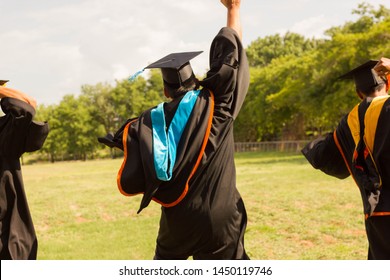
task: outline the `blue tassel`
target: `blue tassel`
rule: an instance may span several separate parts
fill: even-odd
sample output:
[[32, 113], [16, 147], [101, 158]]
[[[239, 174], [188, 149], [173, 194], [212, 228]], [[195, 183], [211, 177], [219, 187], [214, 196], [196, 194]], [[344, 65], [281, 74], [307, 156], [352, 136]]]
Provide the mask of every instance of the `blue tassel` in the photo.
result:
[[144, 69], [143, 69], [139, 71], [134, 74], [128, 78], [128, 81], [133, 82], [139, 75], [143, 73]]

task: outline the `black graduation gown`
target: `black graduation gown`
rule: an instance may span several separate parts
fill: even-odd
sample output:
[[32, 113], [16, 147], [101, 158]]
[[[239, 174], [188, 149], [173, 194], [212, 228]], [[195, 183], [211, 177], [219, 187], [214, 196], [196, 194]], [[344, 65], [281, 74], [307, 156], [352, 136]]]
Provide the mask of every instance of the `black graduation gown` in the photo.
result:
[[[390, 234], [390, 167], [389, 163], [390, 157], [390, 99], [386, 96], [374, 98], [371, 102], [363, 101], [341, 120], [335, 131], [308, 144], [302, 151], [305, 156], [313, 166], [329, 175], [342, 179], [347, 177], [351, 174], [359, 188], [363, 204], [363, 209], [366, 219], [366, 230], [369, 243], [369, 259], [390, 259], [390, 243], [387, 238]], [[373, 205], [369, 201], [369, 195], [378, 188], [380, 191], [378, 203], [371, 213]]]
[[[244, 233], [247, 219], [244, 204], [236, 187], [236, 178], [234, 160], [233, 122], [237, 116], [245, 98], [249, 84], [249, 70], [246, 55], [237, 33], [233, 29], [226, 27], [221, 29], [213, 41], [210, 50], [210, 68], [205, 79], [200, 83], [203, 87], [198, 97], [179, 144], [176, 162], [173, 169], [173, 175], [170, 181], [159, 180], [154, 169], [150, 109], [143, 113], [139, 118], [130, 120], [113, 136], [98, 140], [108, 145], [124, 149], [125, 158], [118, 175], [118, 185], [121, 192], [126, 195], [144, 194], [139, 212], [153, 200], [163, 205], [155, 258], [176, 259], [185, 259], [192, 255], [196, 259], [237, 259], [246, 258], [244, 247]], [[164, 105], [168, 125], [181, 99], [177, 98]]]
[[33, 107], [22, 101], [11, 98], [3, 98], [1, 101], [1, 107], [5, 115], [0, 118], [0, 172], [1, 176], [0, 189], [0, 256], [2, 260], [9, 259], [25, 260], [30, 259], [36, 259], [37, 253], [37, 240], [24, 189], [21, 167], [19, 159], [24, 152], [31, 152], [40, 149], [44, 142], [48, 133], [48, 127], [47, 123], [40, 123], [32, 121], [35, 111]]

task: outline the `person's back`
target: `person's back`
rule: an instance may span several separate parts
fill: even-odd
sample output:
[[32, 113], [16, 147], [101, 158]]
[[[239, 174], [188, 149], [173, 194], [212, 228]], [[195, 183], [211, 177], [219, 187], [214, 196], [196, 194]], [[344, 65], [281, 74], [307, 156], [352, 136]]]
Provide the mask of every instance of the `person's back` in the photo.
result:
[[385, 76], [379, 76], [373, 69], [380, 63], [371, 60], [357, 67], [341, 77], [354, 80], [357, 94], [362, 101], [351, 110], [340, 122], [335, 131], [308, 144], [302, 151], [310, 163], [327, 174], [343, 179], [351, 174], [359, 188], [362, 199], [366, 230], [369, 246], [368, 259], [390, 259], [390, 244], [386, 238], [390, 233], [390, 169], [388, 165], [390, 137], [390, 114], [389, 110], [390, 100], [387, 94], [389, 83]]
[[25, 192], [19, 157], [20, 158], [23, 153], [35, 151], [41, 148], [48, 134], [48, 124], [33, 121], [36, 103], [34, 99], [23, 93], [14, 89], [5, 87], [6, 80], [0, 80], [0, 106], [5, 115], [0, 117], [0, 230], [0, 257], [2, 260], [9, 259], [24, 260], [37, 258], [38, 243]]
[[[199, 83], [203, 88], [199, 90], [195, 81], [194, 89], [187, 92], [179, 90], [193, 74], [187, 63], [196, 53], [172, 54], [148, 66], [147, 68], [162, 68], [166, 96], [173, 97], [172, 101], [161, 104], [144, 112], [139, 118], [130, 121], [114, 138], [114, 142], [123, 136], [123, 146], [125, 153], [125, 160], [118, 175], [120, 191], [126, 195], [144, 193], [139, 212], [153, 200], [163, 205], [155, 255], [155, 259], [186, 259], [191, 256], [195, 259], [248, 259], [244, 247], [244, 234], [247, 220], [245, 208], [236, 186], [234, 154], [233, 123], [243, 103], [249, 84], [249, 71], [244, 49], [241, 44], [241, 30], [236, 27], [239, 14], [239, 1], [235, 1], [233, 12], [231, 2], [228, 9], [230, 16], [234, 15], [234, 25], [222, 28], [212, 43], [210, 53], [210, 68], [205, 79]], [[172, 65], [172, 61], [183, 61], [177, 65]]]

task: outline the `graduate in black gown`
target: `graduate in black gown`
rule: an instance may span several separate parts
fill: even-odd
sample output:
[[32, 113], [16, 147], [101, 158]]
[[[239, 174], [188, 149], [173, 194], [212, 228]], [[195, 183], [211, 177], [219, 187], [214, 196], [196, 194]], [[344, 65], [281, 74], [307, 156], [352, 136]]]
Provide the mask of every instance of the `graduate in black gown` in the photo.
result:
[[19, 159], [24, 152], [32, 152], [41, 148], [48, 134], [48, 127], [47, 123], [35, 122], [33, 118], [35, 114], [35, 108], [36, 104], [35, 100], [19, 91], [5, 87], [6, 80], [0, 80], [0, 104], [4, 115], [0, 117], [0, 173], [1, 177], [0, 186], [0, 259], [4, 260], [8, 259], [19, 260], [36, 259], [37, 255], [37, 239], [24, 188], [20, 162]]
[[361, 65], [341, 77], [347, 79], [354, 79], [356, 87], [356, 92], [362, 101], [351, 110], [340, 122], [335, 131], [308, 144], [302, 151], [308, 160], [313, 166], [329, 175], [342, 179], [351, 175], [359, 188], [363, 204], [363, 209], [365, 216], [365, 226], [369, 245], [368, 254], [368, 259], [390, 259], [390, 154], [390, 100], [387, 93], [389, 89], [390, 60], [383, 58], [379, 62], [372, 60]]
[[162, 204], [162, 210], [155, 254], [154, 259], [186, 259], [191, 256], [195, 259], [248, 259], [244, 246], [244, 236], [247, 220], [246, 212], [243, 201], [236, 187], [236, 177], [234, 159], [233, 123], [239, 112], [247, 92], [249, 81], [249, 70], [245, 51], [241, 43], [241, 28], [239, 15], [240, 1], [222, 1], [227, 8], [227, 26], [221, 29], [212, 42], [210, 53], [210, 68], [205, 79], [199, 82], [194, 75], [189, 61], [201, 52], [179, 53], [170, 54], [145, 68], [161, 68], [165, 94], [172, 99], [146, 111], [137, 118], [130, 120], [113, 136], [108, 135], [98, 140], [112, 147], [117, 147], [124, 150], [124, 161], [118, 175], [118, 185], [121, 192], [125, 195], [143, 194], [139, 211], [148, 206], [151, 200]]

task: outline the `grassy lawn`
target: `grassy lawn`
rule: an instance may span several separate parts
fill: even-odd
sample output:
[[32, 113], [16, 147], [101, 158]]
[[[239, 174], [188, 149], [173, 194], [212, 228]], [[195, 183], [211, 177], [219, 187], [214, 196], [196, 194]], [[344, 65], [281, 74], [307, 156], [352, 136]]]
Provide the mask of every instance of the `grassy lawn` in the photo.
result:
[[[345, 259], [366, 259], [367, 245], [364, 228], [364, 222], [359, 192], [352, 179], [340, 180], [325, 175], [311, 167], [301, 155], [278, 153], [242, 153], [236, 155], [237, 184], [245, 202], [248, 214], [248, 225], [245, 239], [247, 252], [252, 259], [288, 260]], [[78, 162], [66, 162], [26, 165], [22, 167], [26, 190], [39, 242], [38, 259], [73, 259], [80, 260], [111, 259], [115, 260], [130, 259], [151, 259], [154, 254], [155, 240], [157, 235], [160, 209], [159, 205], [153, 203], [140, 214], [136, 214], [141, 196], [127, 197], [120, 194], [116, 186], [116, 174], [121, 164], [121, 159]]]

